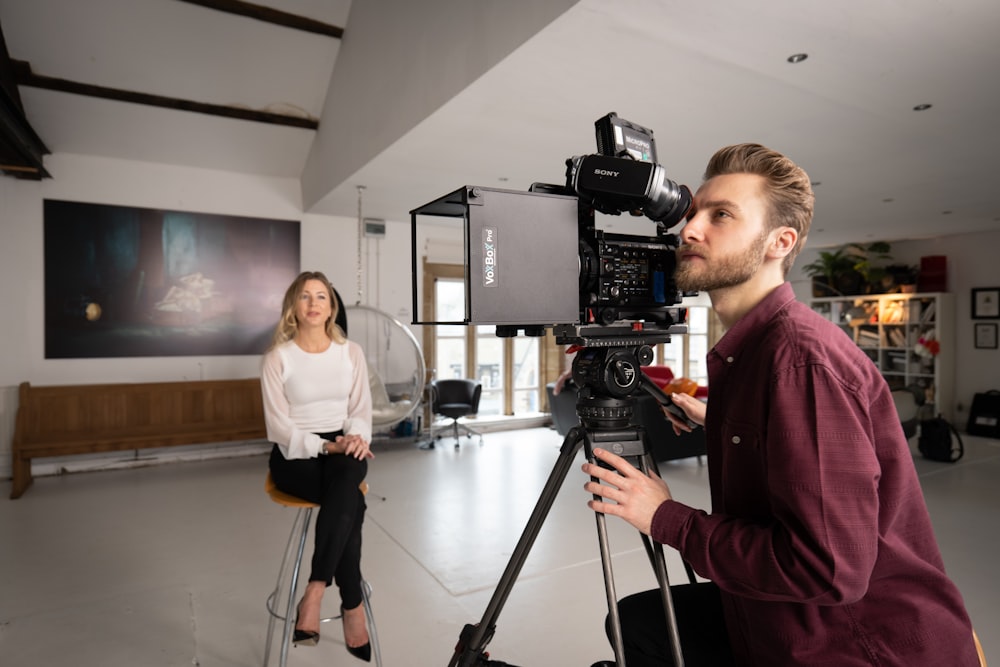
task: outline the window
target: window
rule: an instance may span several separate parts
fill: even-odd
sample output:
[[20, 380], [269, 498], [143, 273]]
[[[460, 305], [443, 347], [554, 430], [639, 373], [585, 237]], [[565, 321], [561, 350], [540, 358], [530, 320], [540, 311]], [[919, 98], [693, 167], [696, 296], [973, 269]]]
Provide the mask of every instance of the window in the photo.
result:
[[477, 372], [475, 377], [481, 382], [482, 392], [479, 409], [479, 413], [485, 415], [501, 415], [506, 413], [504, 402], [504, 370], [506, 357], [504, 347], [505, 339], [498, 338], [495, 334], [495, 327], [491, 326], [468, 327], [469, 332], [475, 336], [474, 355]]
[[709, 349], [709, 322], [710, 308], [703, 306], [689, 307], [688, 315], [689, 333], [684, 337], [687, 348], [685, 356], [684, 371], [682, 375], [696, 381], [701, 386], [707, 386], [708, 382], [707, 359], [707, 353]]
[[[538, 339], [528, 337], [500, 338], [496, 336], [494, 326], [437, 325], [428, 329], [430, 339], [425, 341], [425, 355], [428, 367], [436, 378], [470, 377], [480, 381], [482, 388], [479, 410], [479, 415], [509, 415], [535, 413], [541, 411], [541, 387]], [[425, 289], [433, 284], [433, 320], [460, 321], [465, 319], [465, 287], [461, 266], [429, 264], [425, 265]]]
[[[466, 365], [466, 327], [458, 325], [450, 326], [436, 326], [436, 334], [434, 340], [434, 377], [439, 378], [467, 378]], [[464, 283], [460, 280], [442, 279], [435, 282], [435, 291], [434, 300], [440, 320], [459, 321], [464, 318], [463, 304], [464, 300]]]
[[539, 388], [540, 384], [539, 371], [539, 339], [534, 337], [518, 337], [511, 340], [513, 351], [512, 376], [512, 394], [513, 414], [538, 413], [541, 409], [539, 401]]
[[707, 353], [719, 336], [715, 333], [718, 329], [717, 318], [708, 305], [689, 305], [688, 310], [688, 334], [674, 335], [669, 343], [658, 345], [655, 351], [654, 364], [669, 366], [675, 377], [686, 377], [695, 381], [701, 386], [708, 386]]

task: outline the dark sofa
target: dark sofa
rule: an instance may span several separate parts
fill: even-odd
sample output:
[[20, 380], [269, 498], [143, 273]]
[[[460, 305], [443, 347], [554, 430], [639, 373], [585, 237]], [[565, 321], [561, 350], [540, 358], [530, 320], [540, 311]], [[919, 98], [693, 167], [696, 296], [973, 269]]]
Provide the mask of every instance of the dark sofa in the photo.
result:
[[[660, 406], [652, 396], [642, 391], [636, 398], [633, 422], [646, 430], [653, 457], [657, 461], [668, 461], [696, 456], [700, 458], [706, 451], [704, 429], [698, 428], [690, 433], [675, 434], [672, 426], [663, 414]], [[579, 423], [576, 408], [577, 390], [570, 380], [558, 395], [554, 395], [554, 383], [547, 384], [547, 393], [554, 427], [560, 435], [565, 436], [571, 428]]]

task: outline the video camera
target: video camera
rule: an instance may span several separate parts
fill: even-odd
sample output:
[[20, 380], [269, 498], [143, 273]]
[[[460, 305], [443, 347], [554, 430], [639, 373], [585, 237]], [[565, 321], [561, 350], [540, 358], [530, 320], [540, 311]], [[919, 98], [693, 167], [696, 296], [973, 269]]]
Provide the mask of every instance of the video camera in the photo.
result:
[[[464, 626], [448, 667], [480, 667], [508, 665], [491, 659], [484, 649], [496, 631], [496, 620], [580, 446], [584, 446], [588, 461], [594, 462], [594, 447], [601, 446], [630, 460], [644, 473], [655, 469], [644, 428], [633, 424], [635, 394], [642, 388], [677, 418], [696, 426], [640, 368], [654, 360], [653, 345], [669, 341], [672, 333], [686, 333], [686, 309], [677, 307], [683, 297], [675, 282], [677, 236], [667, 231], [685, 218], [692, 201], [690, 190], [669, 180], [657, 162], [652, 132], [610, 114], [596, 121], [598, 154], [568, 158], [565, 186], [534, 184], [527, 193], [467, 185], [411, 212], [414, 324], [495, 325], [497, 336], [540, 335], [551, 326], [557, 344], [578, 346], [573, 362], [573, 378], [578, 387], [576, 408], [579, 424], [568, 431], [557, 461], [480, 622]], [[450, 231], [464, 256], [464, 318], [456, 322], [421, 317], [420, 304], [435, 301], [419, 295], [418, 256], [424, 248], [426, 261], [447, 244], [437, 240]], [[613, 582], [605, 515], [596, 513], [608, 604], [609, 624], [617, 664], [624, 664], [621, 628]], [[642, 536], [665, 601], [667, 626], [676, 664], [683, 664], [662, 547]], [[656, 223], [655, 235], [610, 234], [597, 228], [595, 213], [643, 215]], [[430, 217], [438, 224], [423, 233], [417, 223]], [[425, 280], [424, 289], [436, 289]]]
[[[671, 181], [657, 162], [653, 131], [622, 119], [613, 112], [595, 121], [598, 153], [568, 158], [565, 186], [536, 183], [526, 192], [468, 185], [411, 211], [414, 324], [495, 325], [497, 336], [544, 335], [544, 328], [553, 328], [558, 343], [611, 347], [634, 343], [638, 337], [647, 342], [668, 342], [670, 333], [686, 333], [686, 309], [677, 307], [683, 296], [674, 282], [678, 236], [667, 231], [684, 219], [692, 203], [690, 190]], [[461, 247], [464, 261], [465, 311], [462, 321], [423, 317], [418, 280], [418, 250], [432, 239], [451, 235]], [[643, 215], [656, 223], [655, 233], [648, 236], [609, 233], [597, 228], [595, 213]]]

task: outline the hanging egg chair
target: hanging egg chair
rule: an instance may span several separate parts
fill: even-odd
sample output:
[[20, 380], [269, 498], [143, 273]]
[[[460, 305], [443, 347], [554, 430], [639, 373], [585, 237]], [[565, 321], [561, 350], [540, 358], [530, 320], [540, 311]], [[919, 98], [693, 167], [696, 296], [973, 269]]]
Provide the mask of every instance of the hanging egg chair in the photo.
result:
[[386, 432], [415, 413], [421, 402], [425, 388], [425, 368], [422, 350], [419, 343], [411, 331], [400, 322], [385, 312], [370, 306], [357, 304], [345, 306], [349, 330], [348, 337], [363, 348], [368, 365], [369, 383], [371, 388], [373, 411], [373, 432], [378, 433]]

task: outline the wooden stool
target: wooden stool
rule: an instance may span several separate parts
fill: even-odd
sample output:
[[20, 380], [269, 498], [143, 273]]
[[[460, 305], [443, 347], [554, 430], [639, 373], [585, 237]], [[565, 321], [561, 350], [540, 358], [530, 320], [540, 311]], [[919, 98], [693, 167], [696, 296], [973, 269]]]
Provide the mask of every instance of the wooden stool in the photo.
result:
[[[295, 517], [279, 570], [275, 587], [267, 599], [266, 606], [269, 618], [263, 666], [267, 667], [270, 656], [275, 620], [283, 621], [282, 639], [279, 663], [279, 667], [286, 667], [288, 651], [293, 633], [296, 613], [296, 595], [300, 571], [312, 513], [319, 505], [282, 492], [276, 487], [269, 472], [265, 484], [265, 489], [271, 500], [283, 506], [297, 509]], [[376, 667], [381, 667], [380, 652], [370, 598], [372, 589], [368, 582], [362, 578], [362, 595], [369, 636]], [[287, 572], [287, 565], [294, 549], [295, 554], [288, 589], [287, 605], [283, 616], [276, 608]], [[360, 487], [363, 494], [367, 494], [368, 483], [363, 481]], [[339, 616], [321, 619], [323, 623], [340, 618]]]

